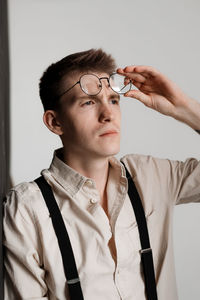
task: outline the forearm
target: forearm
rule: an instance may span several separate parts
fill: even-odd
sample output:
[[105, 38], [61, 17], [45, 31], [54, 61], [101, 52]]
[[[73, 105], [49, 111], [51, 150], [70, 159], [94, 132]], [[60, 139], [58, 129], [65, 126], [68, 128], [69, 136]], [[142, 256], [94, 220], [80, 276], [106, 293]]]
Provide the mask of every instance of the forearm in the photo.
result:
[[200, 131], [200, 103], [197, 101], [193, 99], [188, 97], [187, 100], [187, 104], [180, 108], [178, 108], [174, 117], [178, 120], [186, 124], [192, 128], [197, 131]]

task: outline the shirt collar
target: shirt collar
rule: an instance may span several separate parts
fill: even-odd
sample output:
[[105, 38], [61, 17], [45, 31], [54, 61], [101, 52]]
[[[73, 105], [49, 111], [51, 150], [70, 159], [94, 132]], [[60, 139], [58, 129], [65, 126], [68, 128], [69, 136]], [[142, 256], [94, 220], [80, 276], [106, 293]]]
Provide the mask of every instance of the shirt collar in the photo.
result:
[[[63, 162], [62, 157], [63, 148], [61, 148], [56, 150], [55, 149], [53, 159], [50, 166], [48, 170], [56, 181], [65, 189], [67, 190], [70, 195], [70, 196], [74, 197], [75, 195], [82, 187], [86, 182], [87, 181], [91, 181], [91, 179], [84, 176], [79, 173], [75, 170], [70, 167], [65, 163]], [[109, 162], [111, 166], [120, 176], [125, 177], [124, 167], [122, 165], [115, 157], [109, 157]]]

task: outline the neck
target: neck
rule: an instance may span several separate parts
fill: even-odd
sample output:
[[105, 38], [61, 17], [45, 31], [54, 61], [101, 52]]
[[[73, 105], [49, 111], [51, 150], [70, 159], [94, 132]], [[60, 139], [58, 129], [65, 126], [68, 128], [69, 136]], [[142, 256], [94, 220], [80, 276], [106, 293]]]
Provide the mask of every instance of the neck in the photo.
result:
[[101, 201], [102, 203], [106, 201], [106, 189], [107, 181], [108, 177], [109, 165], [108, 157], [94, 158], [78, 157], [74, 154], [70, 153], [67, 153], [64, 149], [64, 154], [63, 158], [65, 163], [78, 172], [84, 176], [93, 179], [96, 185], [96, 187], [100, 195]]

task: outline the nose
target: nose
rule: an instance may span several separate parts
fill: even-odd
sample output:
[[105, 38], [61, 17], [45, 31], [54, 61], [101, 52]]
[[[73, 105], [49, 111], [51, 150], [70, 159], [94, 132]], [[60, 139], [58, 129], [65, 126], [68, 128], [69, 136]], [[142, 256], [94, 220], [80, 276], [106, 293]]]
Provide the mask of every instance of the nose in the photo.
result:
[[110, 122], [114, 119], [114, 115], [112, 110], [108, 103], [105, 103], [101, 105], [99, 116], [99, 122], [103, 123]]

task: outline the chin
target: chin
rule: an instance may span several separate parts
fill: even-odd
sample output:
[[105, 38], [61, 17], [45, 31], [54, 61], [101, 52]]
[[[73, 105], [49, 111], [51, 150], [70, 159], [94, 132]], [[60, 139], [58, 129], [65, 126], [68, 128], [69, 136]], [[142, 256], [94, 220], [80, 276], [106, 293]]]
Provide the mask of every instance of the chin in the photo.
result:
[[101, 151], [102, 156], [107, 157], [113, 156], [119, 153], [120, 149], [119, 147], [111, 147], [108, 149], [102, 149], [102, 153]]

